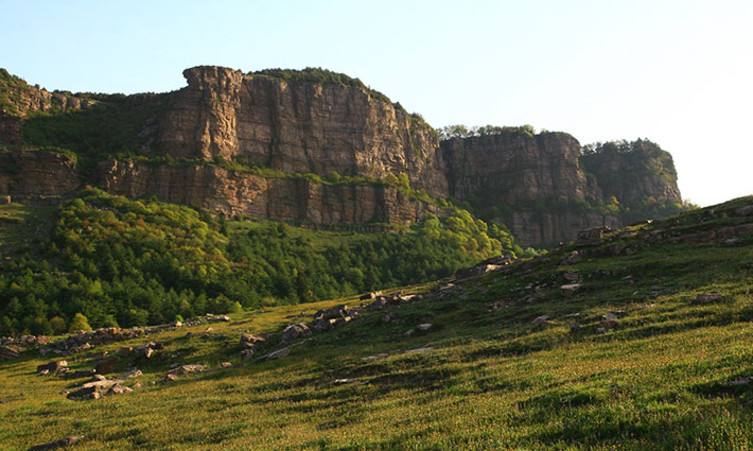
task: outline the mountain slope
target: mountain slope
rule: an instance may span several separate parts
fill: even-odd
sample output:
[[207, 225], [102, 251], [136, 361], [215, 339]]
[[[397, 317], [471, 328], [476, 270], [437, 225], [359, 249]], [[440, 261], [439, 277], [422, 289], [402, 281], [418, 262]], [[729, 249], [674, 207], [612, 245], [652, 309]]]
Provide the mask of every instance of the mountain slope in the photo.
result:
[[[225, 449], [316, 448], [423, 448], [474, 449], [507, 448], [671, 449], [684, 448], [729, 449], [753, 446], [750, 403], [753, 398], [753, 294], [753, 196], [649, 224], [641, 224], [531, 260], [517, 262], [481, 276], [404, 288], [403, 294], [421, 294], [422, 298], [391, 298], [382, 309], [364, 307], [329, 330], [297, 338], [288, 330], [286, 345], [280, 331], [288, 324], [310, 321], [317, 310], [345, 303], [355, 307], [375, 302], [346, 298], [309, 305], [270, 308], [231, 317], [231, 321], [155, 330], [148, 337], [101, 345], [66, 357], [73, 370], [89, 369], [100, 361], [114, 356], [114, 375], [136, 364], [145, 374], [124, 384], [137, 387], [132, 393], [82, 401], [67, 400], [62, 392], [77, 379], [32, 375], [36, 366], [49, 360], [32, 351], [0, 365], [0, 441], [13, 450], [71, 435], [83, 435], [87, 449], [147, 447], [185, 449], [221, 446]], [[163, 346], [149, 360], [114, 350], [155, 340]], [[250, 359], [241, 359], [241, 334], [247, 332], [267, 336]], [[204, 371], [165, 381], [169, 367], [181, 364], [206, 364]], [[261, 359], [266, 353], [286, 349], [275, 358]]]

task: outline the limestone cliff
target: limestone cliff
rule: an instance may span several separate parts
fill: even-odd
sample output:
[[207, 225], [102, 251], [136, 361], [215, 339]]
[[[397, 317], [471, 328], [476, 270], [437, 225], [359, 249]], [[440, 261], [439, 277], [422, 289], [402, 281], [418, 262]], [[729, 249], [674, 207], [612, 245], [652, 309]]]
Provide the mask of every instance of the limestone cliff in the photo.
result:
[[72, 157], [51, 151], [19, 149], [10, 151], [0, 149], [0, 194], [7, 194], [15, 197], [29, 199], [40, 199], [58, 196], [71, 192], [79, 188], [81, 183], [75, 161]]
[[410, 224], [416, 221], [428, 211], [436, 212], [436, 207], [416, 200], [394, 187], [376, 183], [347, 183], [335, 184], [321, 183], [301, 177], [265, 177], [232, 171], [212, 165], [156, 165], [138, 162], [113, 160], [100, 165], [100, 186], [109, 191], [134, 197], [155, 195], [164, 200], [217, 211], [228, 217], [244, 216], [289, 221], [320, 226], [330, 226], [364, 224]]
[[[187, 86], [170, 93], [131, 96], [50, 92], [0, 71], [0, 141], [10, 145], [0, 160], [0, 193], [36, 196], [65, 194], [88, 182], [132, 197], [154, 195], [164, 200], [214, 210], [229, 216], [249, 216], [320, 225], [391, 223], [408, 224], [437, 209], [393, 183], [405, 175], [413, 188], [466, 204], [475, 215], [508, 226], [523, 244], [547, 244], [574, 238], [580, 229], [604, 225], [614, 226], [636, 219], [672, 213], [681, 201], [671, 156], [648, 141], [582, 148], [575, 138], [565, 133], [532, 134], [530, 130], [500, 128], [500, 132], [439, 142], [436, 132], [420, 118], [354, 78], [321, 69], [294, 71], [278, 69], [247, 73], [220, 67], [202, 66], [184, 70]], [[82, 157], [82, 169], [58, 154], [29, 153], [29, 146], [69, 148]], [[350, 181], [330, 183], [321, 178]]]
[[156, 152], [177, 158], [222, 159], [250, 165], [268, 167], [287, 172], [327, 175], [334, 172], [348, 176], [360, 175], [377, 178], [406, 173], [414, 186], [439, 196], [447, 196], [447, 184], [434, 130], [422, 120], [354, 79], [342, 78], [336, 82], [308, 77], [306, 72], [290, 72], [292, 76], [284, 77], [273, 71], [248, 74], [220, 67], [196, 67], [184, 71], [188, 86], [172, 94], [165, 110], [159, 119], [154, 145]]

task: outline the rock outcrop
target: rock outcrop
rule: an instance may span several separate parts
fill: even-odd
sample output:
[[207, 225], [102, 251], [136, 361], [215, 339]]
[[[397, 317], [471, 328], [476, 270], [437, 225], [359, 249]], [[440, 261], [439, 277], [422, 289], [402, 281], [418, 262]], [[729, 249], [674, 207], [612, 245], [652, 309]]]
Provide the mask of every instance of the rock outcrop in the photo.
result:
[[37, 199], [58, 196], [78, 189], [81, 183], [75, 159], [70, 156], [50, 151], [19, 149], [11, 151], [4, 151], [0, 150], [0, 194], [11, 195], [15, 198], [28, 199]]
[[183, 165], [153, 165], [146, 163], [113, 160], [102, 165], [100, 169], [102, 176], [99, 184], [108, 191], [133, 197], [155, 195], [163, 200], [217, 211], [228, 217], [257, 217], [315, 225], [331, 226], [365, 224], [409, 224], [415, 222], [427, 212], [436, 212], [435, 206], [413, 199], [406, 193], [395, 187], [377, 183], [349, 183], [333, 184], [321, 183], [302, 177], [265, 177], [225, 169], [211, 164]]

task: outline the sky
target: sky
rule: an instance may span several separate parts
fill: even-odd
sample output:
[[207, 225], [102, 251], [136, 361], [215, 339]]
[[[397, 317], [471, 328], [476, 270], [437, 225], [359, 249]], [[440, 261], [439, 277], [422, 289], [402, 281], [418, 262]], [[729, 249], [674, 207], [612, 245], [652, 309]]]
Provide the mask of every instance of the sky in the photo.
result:
[[541, 129], [571, 132], [582, 143], [620, 139], [649, 138], [673, 154], [683, 197], [704, 206], [753, 193], [753, 113], [753, 3], [749, 0], [512, 1], [332, 0], [204, 1], [0, 0], [0, 67], [48, 89], [123, 93], [172, 91], [185, 85], [181, 70], [200, 64], [220, 65], [248, 71], [276, 67], [291, 68], [322, 67], [355, 76], [437, 127], [459, 123], [470, 125], [532, 125]]

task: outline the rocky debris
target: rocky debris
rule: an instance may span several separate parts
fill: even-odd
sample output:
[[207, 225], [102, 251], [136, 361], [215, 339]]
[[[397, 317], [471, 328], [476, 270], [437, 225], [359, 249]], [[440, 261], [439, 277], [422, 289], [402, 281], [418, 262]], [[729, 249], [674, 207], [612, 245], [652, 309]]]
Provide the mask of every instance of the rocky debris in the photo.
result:
[[23, 349], [17, 346], [11, 345], [0, 345], [0, 361], [9, 360], [13, 360], [19, 357], [23, 350]]
[[753, 215], [753, 205], [745, 205], [747, 206], [740, 207], [734, 210], [734, 214], [737, 216], [749, 216]]
[[708, 294], [701, 294], [697, 296], [692, 300], [692, 304], [700, 305], [712, 303], [721, 301], [724, 297], [720, 294], [714, 293], [710, 293]]
[[572, 265], [576, 264], [581, 261], [582, 261], [583, 257], [582, 253], [578, 250], [574, 250], [569, 253], [560, 263], [560, 264], [565, 265]]
[[133, 369], [129, 371], [128, 371], [121, 376], [122, 379], [130, 379], [142, 377], [143, 373], [141, 370], [137, 369]]
[[187, 365], [182, 365], [170, 370], [166, 375], [165, 378], [168, 381], [174, 381], [183, 376], [194, 374], [202, 372], [207, 368], [203, 365], [199, 364], [189, 364]]
[[37, 445], [30, 447], [28, 451], [46, 451], [69, 447], [74, 445], [78, 443], [84, 439], [84, 435], [78, 435], [76, 436], [70, 436], [57, 440], [43, 444]]
[[569, 283], [579, 283], [581, 279], [581, 277], [579, 273], [575, 272], [564, 272], [562, 275], [565, 280]]
[[228, 361], [223, 361], [225, 362], [221, 362], [220, 367], [224, 369], [232, 368], [233, 366], [233, 364], [232, 363]]
[[281, 340], [283, 344], [287, 344], [298, 339], [311, 334], [311, 330], [306, 324], [302, 323], [298, 323], [296, 324], [292, 324], [286, 327], [283, 331]]
[[132, 392], [132, 388], [122, 385], [123, 381], [119, 379], [108, 379], [100, 375], [95, 375], [91, 381], [83, 384], [67, 395], [68, 399], [74, 400], [99, 399], [104, 396], [124, 394]]
[[532, 324], [537, 325], [543, 325], [548, 323], [550, 318], [548, 315], [543, 315], [536, 317], [532, 322]]
[[573, 283], [571, 284], [567, 284], [560, 286], [560, 290], [563, 295], [567, 297], [570, 297], [576, 294], [581, 288], [581, 284], [577, 283]]
[[21, 336], [9, 337], [0, 337], [0, 345], [7, 346], [14, 346], [25, 349], [32, 349], [49, 343], [51, 339], [47, 336], [19, 335]]
[[146, 332], [144, 328], [134, 328], [124, 329], [112, 327], [114, 328], [103, 328], [92, 331], [84, 332], [69, 336], [68, 338], [51, 343], [45, 347], [44, 351], [65, 355], [69, 355], [84, 350], [90, 349], [94, 346], [119, 341], [127, 340], [143, 336]]
[[52, 361], [46, 364], [39, 365], [36, 370], [37, 374], [42, 375], [57, 375], [65, 373], [69, 371], [68, 362], [64, 360], [58, 360], [56, 361]]
[[289, 347], [285, 347], [280, 349], [269, 353], [263, 357], [261, 358], [264, 360], [273, 360], [283, 358], [289, 355], [290, 353], [290, 349]]
[[258, 350], [261, 345], [263, 345], [266, 340], [263, 337], [248, 333], [243, 333], [240, 338], [241, 356], [245, 359], [251, 358]]
[[376, 292], [371, 292], [363, 294], [364, 295], [359, 296], [359, 300], [372, 300], [377, 298], [377, 297], [382, 295], [382, 291], [374, 291]]
[[426, 332], [432, 329], [433, 328], [433, 324], [429, 323], [423, 323], [416, 326], [417, 331], [424, 332]]

